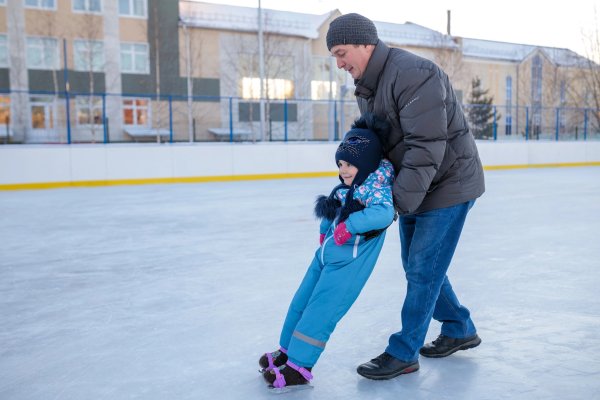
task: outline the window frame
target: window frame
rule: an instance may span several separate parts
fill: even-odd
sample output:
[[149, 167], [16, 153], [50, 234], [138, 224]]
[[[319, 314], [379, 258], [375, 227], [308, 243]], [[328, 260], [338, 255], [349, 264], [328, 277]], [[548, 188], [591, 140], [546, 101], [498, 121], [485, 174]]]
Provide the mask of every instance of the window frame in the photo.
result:
[[[92, 126], [97, 127], [103, 126], [103, 98], [99, 96], [86, 96], [82, 95], [75, 98], [75, 106], [76, 126], [83, 128], [91, 128]], [[91, 116], [92, 122], [84, 123], [80, 123], [79, 112], [83, 109], [89, 112], [90, 108], [89, 105], [90, 97], [94, 103], [91, 108], [91, 114], [87, 117]], [[95, 123], [95, 111], [99, 111], [99, 122]]]
[[[104, 42], [102, 40], [88, 39], [73, 39], [73, 54], [74, 70], [78, 71], [87, 72], [91, 71], [94, 72], [103, 72], [106, 65], [104, 46]], [[81, 57], [78, 49], [78, 45], [86, 46], [83, 60]], [[96, 66], [96, 56], [100, 57], [100, 65]], [[87, 65], [90, 61], [89, 52], [92, 52], [91, 61], [92, 65]], [[94, 48], [97, 45], [101, 45], [97, 52]], [[81, 62], [85, 63], [82, 67]], [[90, 45], [93, 46], [90, 50]]]
[[[56, 97], [45, 95], [33, 95], [29, 97], [29, 125], [32, 130], [37, 131], [53, 131], [56, 127], [56, 118], [57, 114], [56, 105], [57, 107]], [[35, 117], [34, 110], [35, 107], [40, 107], [44, 110], [43, 119], [44, 127], [36, 126], [34, 118]], [[49, 116], [49, 120], [45, 118]]]
[[[272, 54], [269, 63], [275, 63], [275, 65], [267, 65], [266, 75], [263, 81], [263, 85], [266, 96], [269, 100], [281, 100], [294, 98], [296, 91], [296, 83], [294, 80], [294, 59], [293, 55], [285, 54]], [[238, 88], [241, 98], [245, 100], [258, 100], [261, 96], [258, 62], [258, 56], [253, 53], [241, 53], [240, 58], [239, 65], [249, 66], [249, 70], [238, 70]], [[275, 70], [275, 74], [271, 72]]]
[[[150, 47], [148, 43], [140, 42], [120, 42], [120, 53], [121, 69], [121, 73], [136, 74], [144, 74], [146, 75], [150, 73]], [[136, 71], [136, 54], [140, 54], [135, 52], [135, 46], [138, 46], [142, 44], [145, 48], [145, 56], [146, 58], [144, 67], [146, 69], [142, 72]], [[132, 57], [132, 63], [133, 69], [128, 70], [123, 67], [123, 57], [124, 53]], [[124, 46], [131, 46], [131, 51], [125, 53], [123, 47]]]
[[1, 35], [0, 33], [0, 68], [8, 68], [9, 66], [8, 60], [9, 62], [8, 43], [7, 34], [2, 33]]
[[71, 0], [71, 9], [73, 13], [84, 14], [102, 14], [103, 10], [103, 0], [97, 0], [99, 3], [100, 9], [96, 11], [97, 10], [90, 10], [90, 4], [92, 0], [82, 0], [85, 4], [85, 6], [83, 10], [76, 9], [75, 6], [75, 0]]
[[[149, 98], [137, 97], [124, 97], [121, 102], [122, 108], [123, 126], [128, 127], [136, 127], [151, 128], [151, 101]], [[146, 109], [146, 119], [145, 124], [138, 124], [137, 121], [139, 120], [138, 111]], [[125, 114], [128, 110], [132, 110], [133, 114], [133, 119], [134, 123], [132, 124], [127, 123], [127, 119]], [[141, 106], [136, 103], [140, 101], [146, 102], [146, 106]], [[131, 102], [131, 105], [126, 104], [126, 102]]]
[[[23, 2], [24, 8], [38, 10], [42, 10], [49, 11], [47, 10], [56, 11], [57, 9], [57, 0], [24, 0]], [[52, 3], [52, 7], [44, 6], [43, 3], [51, 1]], [[35, 1], [37, 5], [31, 5], [26, 3], [29, 1]]]
[[0, 131], [4, 131], [6, 124], [10, 124], [11, 112], [11, 100], [10, 95], [1, 94], [0, 97]]
[[[119, 0], [118, 5], [118, 12], [120, 17], [147, 19], [148, 15], [148, 9], [146, 0], [140, 3], [143, 4], [143, 15], [133, 14], [134, 6], [134, 2], [138, 0]], [[122, 2], [127, 2], [128, 12], [123, 14], [121, 6]]]
[[[59, 69], [60, 63], [60, 55], [59, 44], [58, 39], [54, 37], [42, 36], [26, 36], [26, 52], [25, 56], [27, 68], [33, 70], [54, 70]], [[29, 56], [29, 51], [31, 47], [31, 40], [39, 40], [41, 44], [38, 49], [44, 57], [42, 57], [43, 65], [40, 66], [36, 65], [31, 65], [31, 59]], [[48, 49], [55, 54], [54, 65], [48, 65], [46, 62], [47, 58], [45, 56], [46, 55], [45, 50]], [[54, 49], [50, 48], [46, 45], [52, 41], [54, 45]]]

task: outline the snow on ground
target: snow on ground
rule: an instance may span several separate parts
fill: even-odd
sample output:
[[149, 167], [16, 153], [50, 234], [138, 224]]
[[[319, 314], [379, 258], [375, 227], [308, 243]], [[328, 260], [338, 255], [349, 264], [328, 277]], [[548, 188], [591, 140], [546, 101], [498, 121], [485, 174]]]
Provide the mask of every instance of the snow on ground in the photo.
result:
[[[315, 195], [328, 192], [336, 182], [335, 178], [197, 184], [63, 189], [56, 190], [0, 192], [0, 399], [272, 399], [258, 373], [257, 359], [262, 352], [275, 349], [286, 308], [315, 250], [318, 239], [318, 226], [311, 214]], [[369, 381], [355, 374], [356, 366], [382, 353], [390, 333], [400, 329], [400, 310], [405, 291], [405, 279], [400, 265], [397, 223], [390, 228], [379, 263], [357, 302], [338, 326], [314, 371], [314, 389], [280, 395], [292, 399], [600, 399], [600, 238], [600, 167], [486, 171], [487, 190], [470, 214], [449, 275], [462, 302], [470, 308], [483, 342], [480, 347], [441, 359], [421, 359], [421, 371], [388, 381]], [[427, 339], [435, 339], [440, 325], [433, 321]]]

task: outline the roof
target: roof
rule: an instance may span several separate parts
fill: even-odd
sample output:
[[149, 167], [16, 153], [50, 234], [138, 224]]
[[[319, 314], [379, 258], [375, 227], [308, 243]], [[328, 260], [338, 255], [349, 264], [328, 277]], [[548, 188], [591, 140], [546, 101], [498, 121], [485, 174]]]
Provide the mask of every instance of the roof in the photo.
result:
[[[228, 30], [250, 32], [258, 32], [258, 13], [257, 8], [225, 5], [188, 1], [179, 1], [180, 20], [186, 25], [195, 27]], [[330, 13], [319, 15], [274, 10], [262, 8], [263, 31], [267, 33], [274, 33], [291, 36], [298, 36], [313, 39], [319, 38], [319, 29], [329, 17]]]
[[[179, 4], [180, 21], [188, 26], [212, 29], [248, 32], [258, 32], [258, 11], [256, 7], [244, 7], [183, 0]], [[520, 62], [536, 51], [542, 51], [554, 64], [562, 66], [575, 66], [587, 61], [587, 59], [568, 49], [528, 45], [468, 38], [462, 38], [457, 42], [462, 42], [462, 52], [464, 56], [513, 62]], [[460, 46], [453, 37], [411, 22], [397, 24], [374, 21], [380, 38], [388, 44], [396, 46], [411, 46], [460, 49]], [[319, 39], [319, 29], [337, 10], [320, 15], [274, 10], [262, 8], [263, 32], [314, 39]]]
[[521, 61], [536, 51], [542, 51], [554, 64], [562, 66], [576, 66], [588, 61], [587, 59], [568, 49], [503, 42], [466, 38], [462, 38], [462, 51], [464, 56], [517, 62]]
[[380, 39], [389, 44], [394, 45], [417, 46], [439, 48], [439, 47], [452, 48], [457, 48], [457, 44], [452, 39], [452, 37], [443, 34], [439, 32], [411, 22], [407, 22], [402, 24], [398, 24], [374, 21]]

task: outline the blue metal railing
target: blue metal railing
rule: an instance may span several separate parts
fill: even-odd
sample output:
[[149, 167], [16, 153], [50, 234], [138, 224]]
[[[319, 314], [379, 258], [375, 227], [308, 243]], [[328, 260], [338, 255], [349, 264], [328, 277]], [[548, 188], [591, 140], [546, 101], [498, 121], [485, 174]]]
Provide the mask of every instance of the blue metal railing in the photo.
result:
[[[122, 127], [126, 133], [130, 127], [147, 128], [146, 139], [162, 134], [169, 143], [191, 141], [254, 141], [339, 140], [359, 113], [356, 103], [351, 99], [314, 100], [306, 99], [267, 100], [268, 132], [263, 135], [257, 134], [259, 100], [234, 97], [192, 96], [192, 109], [188, 107], [187, 96], [163, 94], [158, 98], [156, 94], [140, 93], [93, 93], [71, 92], [66, 85], [64, 91], [0, 91], [0, 96], [6, 97], [18, 94], [35, 98], [38, 107], [41, 101], [47, 101], [51, 110], [53, 128], [59, 132], [54, 139], [47, 137], [37, 140], [34, 134], [39, 128], [34, 122], [32, 112], [28, 111], [25, 115], [33, 120], [22, 122], [22, 126], [17, 126], [14, 118], [0, 122], [10, 126], [13, 136], [10, 143], [65, 143], [98, 142], [105, 143], [135, 141], [139, 138], [111, 131], [110, 127]], [[473, 119], [477, 111], [486, 112], [491, 116], [483, 123], [470, 122], [471, 130], [477, 139], [498, 140], [600, 140], [600, 111], [589, 108], [549, 107], [482, 105], [467, 104], [463, 105], [467, 118]], [[78, 98], [98, 98], [98, 111], [86, 109], [86, 102], [77, 102]], [[118, 102], [122, 116], [109, 115], [108, 101]], [[191, 111], [193, 119], [193, 135], [189, 134], [188, 115]], [[102, 133], [98, 141], [94, 139], [94, 130]], [[19, 129], [27, 131], [27, 135], [18, 137]], [[195, 133], [196, 125], [202, 129], [200, 136]], [[123, 125], [108, 124], [123, 119]], [[41, 126], [48, 126], [47, 121], [42, 121]], [[76, 112], [70, 113], [73, 106]], [[0, 106], [7, 105], [5, 100]]]

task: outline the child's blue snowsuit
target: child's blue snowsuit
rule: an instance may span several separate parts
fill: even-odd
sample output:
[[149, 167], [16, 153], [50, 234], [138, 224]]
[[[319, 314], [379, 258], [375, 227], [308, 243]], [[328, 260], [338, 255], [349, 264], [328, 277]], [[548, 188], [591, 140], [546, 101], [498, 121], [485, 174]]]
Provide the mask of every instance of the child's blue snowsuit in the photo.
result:
[[[345, 222], [347, 229], [353, 236], [341, 246], [334, 244], [333, 233], [337, 222], [325, 219], [321, 221], [320, 233], [325, 233], [325, 237], [290, 305], [280, 336], [280, 346], [287, 350], [288, 357], [292, 362], [305, 367], [313, 367], [323, 350], [336, 325], [351, 307], [369, 278], [381, 250], [385, 236], [385, 229], [392, 223], [395, 215], [391, 190], [394, 176], [394, 171], [391, 163], [384, 159], [380, 164], [378, 169], [369, 175], [362, 185], [355, 189], [353, 197], [366, 207], [361, 211], [352, 212]], [[377, 236], [368, 240], [360, 234], [379, 229], [384, 230]], [[344, 204], [348, 189], [339, 189], [335, 195]]]

